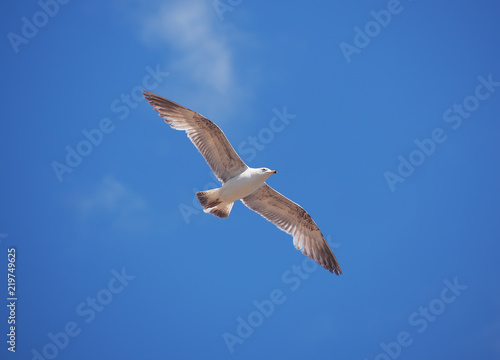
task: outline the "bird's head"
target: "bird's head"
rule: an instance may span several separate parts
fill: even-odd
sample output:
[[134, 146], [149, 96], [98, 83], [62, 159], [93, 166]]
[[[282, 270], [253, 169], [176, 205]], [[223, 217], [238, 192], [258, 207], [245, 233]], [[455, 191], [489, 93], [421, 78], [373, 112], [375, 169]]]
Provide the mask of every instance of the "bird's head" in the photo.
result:
[[275, 170], [271, 170], [267, 168], [260, 168], [262, 169], [258, 169], [264, 174], [268, 174], [269, 176], [273, 174], [275, 174], [278, 172]]

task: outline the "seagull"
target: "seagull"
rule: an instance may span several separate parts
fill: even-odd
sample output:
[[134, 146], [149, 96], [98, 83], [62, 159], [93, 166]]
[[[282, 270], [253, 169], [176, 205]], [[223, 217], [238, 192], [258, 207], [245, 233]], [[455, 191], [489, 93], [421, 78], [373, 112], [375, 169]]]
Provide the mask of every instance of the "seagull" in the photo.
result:
[[223, 184], [220, 188], [197, 192], [196, 195], [205, 213], [209, 213], [221, 218], [228, 218], [235, 201], [241, 200], [245, 206], [256, 212], [285, 232], [293, 236], [293, 245], [310, 259], [316, 262], [327, 270], [339, 276], [342, 272], [336, 258], [320, 230], [309, 214], [300, 206], [284, 196], [265, 183], [267, 179], [278, 171], [265, 168], [250, 168], [243, 162], [229, 142], [222, 130], [211, 121], [197, 113], [172, 101], [147, 91], [143, 91], [143, 95], [164, 120], [174, 129], [186, 132], [188, 137], [205, 159], [215, 175]]

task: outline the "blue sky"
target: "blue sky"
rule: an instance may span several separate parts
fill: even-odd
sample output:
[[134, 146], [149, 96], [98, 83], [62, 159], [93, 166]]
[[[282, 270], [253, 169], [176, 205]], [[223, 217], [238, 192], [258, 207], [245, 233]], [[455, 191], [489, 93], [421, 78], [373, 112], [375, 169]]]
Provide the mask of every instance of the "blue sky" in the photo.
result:
[[[7, 277], [7, 249], [16, 248], [16, 354], [8, 350], [7, 336], [2, 335], [1, 359], [276, 359], [496, 359], [500, 357], [499, 221], [500, 51], [499, 1], [381, 1], [358, 5], [346, 1], [288, 2], [210, 1], [39, 1], [1, 4], [3, 113], [1, 131], [0, 273]], [[208, 166], [183, 133], [170, 130], [139, 94], [145, 88], [201, 113], [218, 124], [249, 166], [279, 170], [267, 183], [307, 209], [332, 246], [344, 273], [339, 278], [309, 262], [292, 244], [292, 238], [237, 202], [227, 221], [202, 213], [194, 200], [194, 192], [215, 186]], [[7, 284], [4, 280], [0, 311], [0, 333], [8, 333]]]

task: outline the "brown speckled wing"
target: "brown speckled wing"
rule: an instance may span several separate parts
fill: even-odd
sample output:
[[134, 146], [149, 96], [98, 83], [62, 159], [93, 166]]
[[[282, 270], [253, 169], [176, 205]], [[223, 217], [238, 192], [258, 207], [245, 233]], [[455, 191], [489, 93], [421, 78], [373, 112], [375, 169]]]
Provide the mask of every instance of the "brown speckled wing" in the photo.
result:
[[315, 261], [326, 269], [338, 275], [342, 273], [341, 269], [332, 251], [318, 227], [309, 214], [301, 207], [276, 191], [266, 184], [264, 184], [253, 193], [241, 200], [247, 207], [256, 212], [274, 224], [280, 229], [293, 236], [293, 242], [296, 248], [309, 258]]
[[144, 91], [144, 96], [159, 114], [173, 129], [186, 131], [187, 135], [192, 142], [203, 156], [215, 175], [223, 183], [244, 171], [248, 167], [237, 154], [220, 128], [212, 122], [201, 115], [174, 102], [152, 93]]

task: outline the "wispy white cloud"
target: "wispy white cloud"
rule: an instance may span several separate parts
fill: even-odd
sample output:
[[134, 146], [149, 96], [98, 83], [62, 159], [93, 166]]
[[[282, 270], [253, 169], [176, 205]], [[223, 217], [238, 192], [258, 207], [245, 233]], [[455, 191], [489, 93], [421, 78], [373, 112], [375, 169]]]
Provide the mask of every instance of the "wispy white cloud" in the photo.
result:
[[64, 196], [63, 202], [75, 215], [75, 221], [72, 225], [82, 242], [74, 242], [77, 249], [90, 238], [104, 240], [108, 242], [116, 242], [123, 243], [125, 239], [135, 239], [140, 238], [145, 243], [159, 237], [167, 237], [178, 228], [184, 226], [176, 208], [169, 209], [163, 206], [159, 207], [151, 197], [151, 193], [144, 189], [139, 190], [144, 191], [143, 195], [136, 189], [110, 175], [104, 176], [91, 187], [85, 181], [86, 187], [80, 187], [70, 196]]
[[145, 200], [136, 194], [124, 185], [110, 176], [106, 176], [102, 180], [91, 193], [80, 197], [77, 204], [81, 220], [83, 224], [105, 223], [107, 227], [119, 230], [139, 229], [144, 226], [145, 215], [147, 208]]
[[145, 43], [164, 46], [167, 59], [167, 67], [172, 74], [171, 81], [179, 80], [190, 88], [181, 90], [177, 89], [183, 97], [189, 97], [189, 101], [207, 111], [221, 112], [227, 112], [236, 107], [235, 102], [243, 96], [246, 89], [237, 83], [233, 47], [236, 38], [241, 36], [233, 27], [229, 32], [227, 26], [222, 25], [210, 2], [205, 0], [197, 0], [187, 1], [177, 0], [160, 6], [158, 13], [144, 17], [142, 25], [142, 38]]
[[83, 215], [87, 216], [97, 211], [102, 212], [116, 212], [127, 213], [144, 210], [145, 206], [144, 200], [140, 197], [134, 194], [121, 183], [109, 176], [105, 176], [94, 193], [82, 199], [80, 205]]
[[183, 54], [180, 58], [173, 63], [177, 69], [189, 72], [193, 79], [203, 83], [221, 94], [227, 94], [233, 85], [232, 57], [225, 36], [216, 30], [213, 21], [213, 14], [207, 12], [214, 10], [208, 8], [206, 1], [196, 0], [187, 2], [181, 1], [168, 5], [163, 6], [159, 14], [146, 23], [146, 34], [153, 37], [158, 36], [168, 42]]

